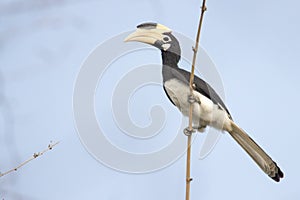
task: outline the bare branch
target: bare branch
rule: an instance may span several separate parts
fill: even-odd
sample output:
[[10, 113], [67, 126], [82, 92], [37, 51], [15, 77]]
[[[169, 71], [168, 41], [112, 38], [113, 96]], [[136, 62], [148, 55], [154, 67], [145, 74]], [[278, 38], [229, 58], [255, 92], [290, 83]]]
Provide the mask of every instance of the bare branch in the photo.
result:
[[60, 143], [58, 142], [54, 143], [50, 143], [47, 148], [39, 152], [33, 154], [32, 157], [31, 157], [16, 167], [7, 171], [3, 173], [0, 172], [0, 177], [4, 176], [15, 171], [16, 171], [31, 161], [35, 159], [40, 156], [41, 156], [48, 151], [54, 149], [52, 148], [58, 144]]
[[[187, 153], [186, 172], [186, 200], [189, 200], [190, 198], [190, 183], [192, 180], [192, 178], [190, 176], [190, 168], [191, 148], [191, 144], [193, 128], [192, 125], [192, 119], [193, 103], [190, 103], [189, 112], [189, 126], [188, 131], [190, 134], [188, 135], [187, 148]], [[190, 96], [193, 97], [193, 93], [194, 89], [193, 84], [194, 86], [194, 75], [196, 59], [199, 45], [200, 35], [202, 24], [204, 13], [207, 10], [206, 5], [206, 0], [203, 0], [202, 5], [200, 18], [198, 28], [197, 34], [195, 47], [193, 47], [193, 49], [194, 55], [193, 53], [192, 67], [190, 77], [190, 83], [189, 81], [190, 89]]]

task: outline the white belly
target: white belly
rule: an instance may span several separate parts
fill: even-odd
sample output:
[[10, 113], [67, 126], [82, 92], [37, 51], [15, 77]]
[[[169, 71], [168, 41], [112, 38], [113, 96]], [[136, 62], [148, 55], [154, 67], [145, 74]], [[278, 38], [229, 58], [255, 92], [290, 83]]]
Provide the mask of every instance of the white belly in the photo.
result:
[[[199, 127], [209, 125], [215, 128], [223, 130], [230, 126], [230, 120], [226, 111], [218, 106], [220, 105], [215, 104], [208, 98], [196, 91], [194, 91], [194, 95], [196, 99], [200, 101], [200, 103], [197, 102], [193, 104], [193, 125]], [[189, 86], [188, 86], [179, 80], [175, 79], [171, 79], [165, 82], [164, 86], [169, 96], [184, 116], [189, 116], [189, 109], [190, 103], [188, 102], [188, 98], [190, 94]]]

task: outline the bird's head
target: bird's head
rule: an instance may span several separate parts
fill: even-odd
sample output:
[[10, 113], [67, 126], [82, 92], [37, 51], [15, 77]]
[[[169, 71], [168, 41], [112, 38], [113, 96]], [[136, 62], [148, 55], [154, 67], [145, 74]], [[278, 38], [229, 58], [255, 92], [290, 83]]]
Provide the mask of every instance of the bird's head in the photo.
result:
[[165, 26], [157, 23], [144, 23], [137, 26], [137, 30], [129, 35], [124, 41], [127, 42], [131, 41], [135, 41], [144, 43], [152, 45], [160, 49], [164, 55], [164, 52], [171, 53], [175, 55], [179, 58], [178, 60], [179, 62], [181, 52], [178, 40], [176, 39], [172, 33], [172, 30]]

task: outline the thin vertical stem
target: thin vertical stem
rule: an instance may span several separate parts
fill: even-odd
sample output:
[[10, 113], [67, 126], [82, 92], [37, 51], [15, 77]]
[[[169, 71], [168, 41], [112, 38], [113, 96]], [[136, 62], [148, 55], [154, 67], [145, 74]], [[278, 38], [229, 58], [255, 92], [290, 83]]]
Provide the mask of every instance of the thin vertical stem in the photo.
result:
[[190, 198], [190, 183], [192, 180], [192, 178], [190, 176], [190, 169], [191, 161], [190, 163], [191, 153], [191, 145], [192, 135], [189, 135], [188, 137], [187, 146], [188, 144], [187, 150], [187, 154], [186, 171], [186, 200], [189, 200]]
[[[190, 88], [190, 95], [193, 96], [193, 92], [194, 88], [193, 84], [194, 82], [194, 75], [196, 59], [199, 45], [200, 35], [202, 24], [204, 13], [207, 10], [206, 5], [206, 0], [203, 0], [202, 5], [200, 18], [198, 28], [197, 34], [195, 47], [193, 47], [193, 52], [194, 52], [193, 56], [191, 73], [190, 76], [190, 80], [189, 84]], [[190, 178], [191, 152], [191, 146], [192, 134], [190, 134], [189, 136], [188, 134], [187, 149], [187, 153], [186, 172], [186, 200], [189, 200], [190, 198], [190, 183], [192, 180], [191, 176]], [[192, 133], [193, 129], [192, 124], [193, 120], [192, 117], [193, 105], [191, 102], [189, 109], [189, 132]]]

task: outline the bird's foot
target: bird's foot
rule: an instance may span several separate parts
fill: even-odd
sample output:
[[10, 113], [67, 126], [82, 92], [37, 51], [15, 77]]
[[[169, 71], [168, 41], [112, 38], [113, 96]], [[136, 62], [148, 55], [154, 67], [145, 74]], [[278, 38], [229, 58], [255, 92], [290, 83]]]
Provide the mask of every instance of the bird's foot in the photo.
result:
[[199, 98], [198, 98], [193, 95], [189, 95], [188, 98], [188, 102], [191, 104], [196, 103], [194, 102], [200, 103], [200, 102]]
[[205, 131], [206, 127], [207, 126], [196, 126], [198, 127], [194, 127], [192, 128], [198, 131], [198, 132], [203, 133]]
[[191, 136], [192, 134], [192, 133], [196, 132], [195, 129], [191, 129], [188, 127], [183, 130], [185, 131], [183, 131], [186, 136]]

